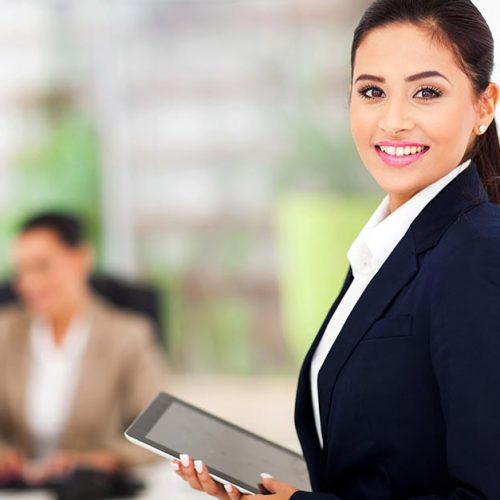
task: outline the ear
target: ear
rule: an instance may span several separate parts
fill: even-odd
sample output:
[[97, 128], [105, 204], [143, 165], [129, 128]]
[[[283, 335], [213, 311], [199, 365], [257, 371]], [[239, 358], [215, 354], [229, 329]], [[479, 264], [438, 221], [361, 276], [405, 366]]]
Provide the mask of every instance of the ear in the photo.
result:
[[90, 274], [94, 266], [95, 253], [92, 247], [87, 244], [82, 244], [77, 250], [77, 257], [80, 264], [80, 268], [84, 274]]
[[478, 126], [483, 125], [489, 126], [495, 117], [495, 113], [499, 98], [500, 92], [499, 85], [493, 82], [490, 82], [487, 88], [480, 97], [478, 118], [479, 120]]
[[83, 249], [85, 253], [85, 256], [87, 267], [89, 273], [91, 272], [94, 266], [95, 262], [95, 252], [93, 247], [88, 244], [85, 244]]

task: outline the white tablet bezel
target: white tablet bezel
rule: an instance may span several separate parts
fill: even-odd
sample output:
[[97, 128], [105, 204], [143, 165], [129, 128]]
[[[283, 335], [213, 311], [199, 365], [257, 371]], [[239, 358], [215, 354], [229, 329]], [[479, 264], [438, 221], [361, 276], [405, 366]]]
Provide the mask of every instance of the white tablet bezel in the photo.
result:
[[[207, 416], [235, 429], [242, 432], [291, 455], [295, 458], [303, 459], [302, 455], [266, 439], [191, 404], [167, 393], [161, 391], [130, 425], [124, 433], [127, 440], [165, 458], [179, 460], [179, 454], [183, 450], [173, 450], [165, 446], [155, 442], [147, 438], [149, 431], [172, 403], [176, 402], [197, 412]], [[255, 487], [215, 469], [206, 464], [208, 470], [211, 477], [218, 482], [224, 484], [231, 484], [237, 488], [241, 493], [250, 495], [263, 494], [263, 491], [259, 491]]]

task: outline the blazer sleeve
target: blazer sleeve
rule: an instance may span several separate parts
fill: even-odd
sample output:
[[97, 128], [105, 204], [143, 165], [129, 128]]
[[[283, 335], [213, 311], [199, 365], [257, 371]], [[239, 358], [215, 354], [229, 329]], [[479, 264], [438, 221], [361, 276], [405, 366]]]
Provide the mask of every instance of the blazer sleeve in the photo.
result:
[[4, 414], [4, 410], [7, 406], [4, 395], [2, 390], [2, 386], [0, 383], [0, 457], [4, 454], [11, 451], [14, 448], [8, 444], [7, 436], [9, 431], [9, 427], [7, 421]]
[[[500, 237], [477, 237], [474, 241], [457, 249], [435, 268], [430, 286], [430, 355], [440, 393], [441, 404], [446, 426], [446, 448], [449, 477], [455, 488], [449, 496], [433, 494], [409, 498], [408, 500], [419, 500], [500, 499], [500, 252]], [[300, 491], [291, 496], [291, 500], [342, 500], [338, 496], [321, 493], [311, 493]]]
[[[136, 321], [133, 327], [129, 322], [129, 327], [134, 330], [135, 334], [132, 338], [127, 350], [128, 354], [124, 360], [123, 399], [123, 421], [127, 426], [149, 403], [163, 388], [168, 368], [166, 361], [155, 338], [152, 325], [149, 321], [144, 321]], [[127, 441], [121, 432], [108, 444], [108, 448], [117, 454], [125, 466], [132, 467], [157, 461], [162, 458]]]
[[12, 430], [8, 416], [8, 401], [6, 391], [6, 384], [11, 382], [5, 376], [5, 368], [8, 358], [9, 351], [8, 346], [8, 335], [11, 333], [10, 328], [10, 323], [6, 319], [6, 315], [8, 318], [8, 313], [3, 310], [0, 313], [0, 367], [3, 367], [2, 376], [0, 380], [0, 456], [4, 454], [12, 451], [16, 448], [9, 438], [9, 435], [12, 436]]

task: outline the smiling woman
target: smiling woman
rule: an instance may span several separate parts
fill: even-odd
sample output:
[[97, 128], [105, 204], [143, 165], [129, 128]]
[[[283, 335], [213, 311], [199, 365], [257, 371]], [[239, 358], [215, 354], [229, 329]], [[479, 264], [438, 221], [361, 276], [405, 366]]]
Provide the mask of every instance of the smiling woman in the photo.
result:
[[[276, 500], [417, 500], [500, 499], [500, 309], [497, 304], [500, 296], [500, 148], [494, 116], [499, 96], [499, 86], [491, 81], [493, 66], [493, 37], [483, 17], [470, 0], [376, 0], [365, 13], [354, 34], [349, 102], [352, 134], [363, 164], [386, 194], [347, 252], [350, 266], [341, 292], [331, 307], [303, 363], [297, 387], [295, 423], [310, 476], [313, 492], [303, 491], [263, 475], [263, 484]], [[242, 497], [234, 487], [217, 485], [210, 477], [206, 465], [186, 455], [173, 463], [175, 470], [195, 488], [225, 500]]]
[[[384, 13], [384, 23], [371, 30], [369, 25], [375, 18], [365, 18], [354, 39], [353, 74], [350, 101], [351, 128], [356, 145], [364, 164], [378, 183], [389, 195], [391, 213], [416, 193], [438, 179], [481, 149], [482, 141], [476, 137], [488, 130], [488, 142], [499, 144], [493, 114], [498, 97], [498, 86], [490, 81], [493, 66], [492, 47], [482, 47], [478, 36], [463, 36], [463, 32], [472, 33], [465, 23], [472, 21], [461, 20], [460, 5], [441, 2], [440, 9], [443, 15], [455, 13], [456, 24], [443, 35], [441, 25], [430, 19], [408, 22], [391, 9]], [[490, 197], [497, 201], [498, 180], [491, 183], [489, 177], [500, 168], [500, 156], [497, 150], [491, 159], [479, 156], [478, 167], [485, 183], [490, 184]], [[386, 6], [380, 1], [372, 7], [372, 16], [378, 16]]]

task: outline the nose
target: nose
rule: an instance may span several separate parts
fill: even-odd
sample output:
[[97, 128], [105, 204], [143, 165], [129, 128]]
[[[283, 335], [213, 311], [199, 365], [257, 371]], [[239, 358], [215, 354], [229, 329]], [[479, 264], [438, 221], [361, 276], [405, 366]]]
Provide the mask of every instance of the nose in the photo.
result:
[[395, 136], [404, 131], [411, 130], [414, 126], [414, 122], [410, 114], [409, 105], [402, 99], [394, 98], [392, 99], [387, 99], [384, 105], [380, 109], [381, 115], [378, 124], [379, 128], [385, 132], [389, 136]]

